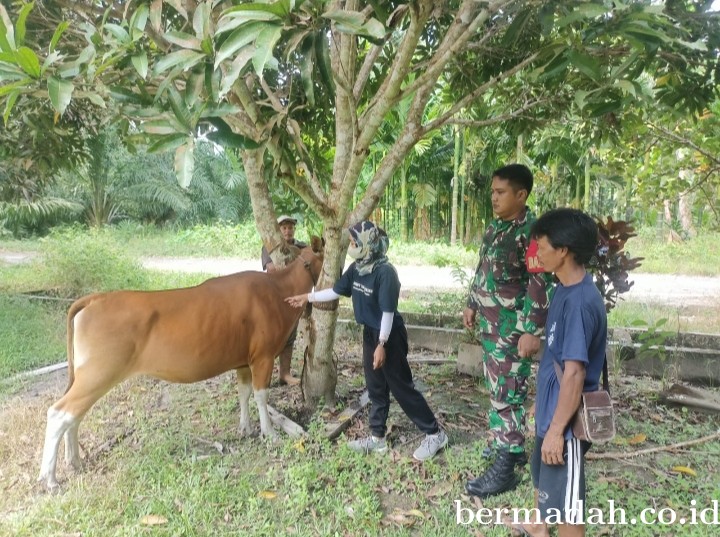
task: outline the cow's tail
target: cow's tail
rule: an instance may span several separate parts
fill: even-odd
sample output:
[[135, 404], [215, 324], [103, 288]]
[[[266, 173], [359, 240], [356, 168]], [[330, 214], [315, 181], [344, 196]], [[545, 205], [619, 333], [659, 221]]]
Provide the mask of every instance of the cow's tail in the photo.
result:
[[87, 306], [91, 301], [94, 295], [90, 295], [76, 300], [69, 308], [67, 316], [67, 350], [68, 372], [68, 384], [65, 393], [67, 393], [73, 385], [75, 376], [74, 373], [74, 317]]

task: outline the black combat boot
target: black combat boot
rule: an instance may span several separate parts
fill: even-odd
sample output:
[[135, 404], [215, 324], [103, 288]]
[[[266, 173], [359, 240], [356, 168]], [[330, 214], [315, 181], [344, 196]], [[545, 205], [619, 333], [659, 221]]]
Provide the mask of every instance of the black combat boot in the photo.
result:
[[519, 484], [519, 478], [515, 472], [515, 466], [525, 464], [527, 459], [524, 453], [511, 453], [506, 450], [499, 450], [493, 465], [482, 475], [477, 478], [466, 483], [465, 489], [469, 494], [483, 498], [495, 495], [512, 490]]

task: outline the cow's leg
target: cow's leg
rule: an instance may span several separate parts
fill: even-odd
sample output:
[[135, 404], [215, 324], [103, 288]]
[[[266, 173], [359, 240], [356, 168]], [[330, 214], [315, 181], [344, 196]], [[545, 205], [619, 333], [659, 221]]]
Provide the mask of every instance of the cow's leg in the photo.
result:
[[81, 418], [76, 418], [68, 428], [64, 434], [65, 442], [65, 461], [68, 466], [77, 471], [81, 470], [81, 462], [79, 449], [78, 432], [81, 420]]
[[252, 374], [250, 368], [246, 366], [236, 369], [238, 382], [238, 388], [240, 403], [240, 421], [239, 432], [240, 436], [250, 435], [252, 431], [250, 426], [249, 409], [249, 401], [252, 390]]
[[60, 441], [64, 433], [76, 423], [80, 420], [75, 416], [66, 412], [56, 409], [56, 405], [49, 407], [47, 414], [47, 425], [40, 472], [38, 481], [44, 481], [49, 489], [53, 489], [58, 487], [56, 476], [57, 453]]
[[106, 367], [101, 369], [86, 366], [75, 370], [75, 379], [67, 393], [48, 410], [48, 417], [42, 461], [38, 481], [45, 481], [48, 488], [52, 489], [58, 486], [56, 478], [57, 453], [60, 441], [66, 434], [66, 460], [74, 467], [80, 467], [79, 447], [77, 439], [79, 424], [89, 409], [111, 388], [126, 377], [126, 373]]
[[257, 405], [260, 422], [261, 435], [272, 438], [276, 437], [269, 415], [267, 407], [268, 397], [268, 389], [271, 379], [274, 357], [263, 360], [262, 359], [253, 361], [250, 367], [252, 372], [252, 383], [254, 391], [254, 397]]

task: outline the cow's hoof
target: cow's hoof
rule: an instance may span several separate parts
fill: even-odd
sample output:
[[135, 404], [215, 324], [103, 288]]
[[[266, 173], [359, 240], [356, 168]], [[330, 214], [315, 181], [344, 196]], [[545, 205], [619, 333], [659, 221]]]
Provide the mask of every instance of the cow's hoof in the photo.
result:
[[37, 481], [39, 485], [44, 487], [48, 492], [53, 493], [58, 492], [60, 489], [59, 484], [55, 478], [42, 475], [40, 475]]
[[248, 426], [246, 427], [242, 426], [238, 428], [238, 433], [239, 437], [244, 438], [252, 437], [253, 436], [253, 432], [252, 428]]
[[80, 459], [78, 459], [74, 460], [66, 461], [67, 467], [72, 471], [76, 473], [77, 473], [81, 472], [83, 467], [82, 463]]

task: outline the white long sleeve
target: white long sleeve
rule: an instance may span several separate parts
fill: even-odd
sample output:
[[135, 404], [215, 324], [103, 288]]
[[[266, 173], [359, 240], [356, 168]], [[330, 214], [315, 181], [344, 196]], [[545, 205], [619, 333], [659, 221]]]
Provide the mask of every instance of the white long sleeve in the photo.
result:
[[379, 339], [383, 341], [387, 341], [389, 337], [392, 328], [394, 316], [394, 312], [383, 312], [381, 320], [381, 324], [380, 328]]
[[308, 294], [308, 302], [325, 302], [335, 300], [340, 298], [340, 295], [335, 292], [332, 288], [328, 288], [320, 291], [313, 291]]

